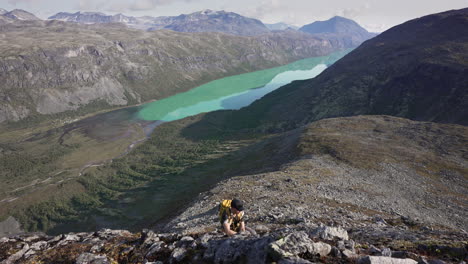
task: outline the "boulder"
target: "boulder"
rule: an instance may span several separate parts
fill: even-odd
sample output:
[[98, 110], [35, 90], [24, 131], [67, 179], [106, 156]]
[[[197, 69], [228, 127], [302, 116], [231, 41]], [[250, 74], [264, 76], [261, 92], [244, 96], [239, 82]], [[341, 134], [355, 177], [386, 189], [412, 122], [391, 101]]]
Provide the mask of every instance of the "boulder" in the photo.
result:
[[43, 250], [47, 248], [47, 242], [45, 241], [40, 241], [35, 243], [30, 246], [31, 249], [37, 251]]
[[332, 247], [327, 244], [322, 242], [314, 243], [304, 231], [292, 233], [283, 238], [271, 243], [269, 246], [269, 252], [271, 256], [274, 260], [278, 260], [284, 258], [298, 257], [299, 254], [308, 252], [314, 255], [327, 256], [331, 251]]
[[152, 244], [157, 241], [159, 241], [159, 238], [153, 231], [146, 229], [145, 228], [142, 232], [141, 239], [141, 244], [145, 245], [146, 246]]
[[358, 260], [358, 264], [416, 264], [418, 263], [414, 260], [410, 259], [402, 259], [394, 258], [383, 256], [365, 256], [367, 257], [363, 257]]
[[185, 236], [183, 237], [176, 243], [177, 247], [192, 247], [195, 240], [193, 237], [189, 236]]
[[342, 254], [339, 248], [335, 247], [332, 247], [331, 254], [334, 257], [341, 258], [342, 256]]
[[148, 251], [145, 256], [148, 257], [152, 256], [153, 255], [158, 253], [163, 250], [163, 245], [164, 247], [165, 243], [161, 241], [156, 241], [158, 242], [153, 243], [150, 247]]
[[174, 261], [179, 262], [181, 261], [185, 258], [187, 254], [187, 250], [184, 248], [175, 248], [171, 254], [171, 259], [176, 260]]
[[108, 239], [113, 238], [119, 236], [131, 235], [131, 233], [129, 231], [125, 230], [116, 230], [106, 229], [102, 229], [96, 233], [97, 236], [103, 239]]
[[15, 263], [24, 256], [24, 255], [29, 249], [30, 248], [28, 244], [24, 244], [22, 249], [17, 252], [9, 257], [4, 261], [0, 262], [3, 264], [11, 264]]
[[346, 249], [342, 251], [342, 255], [346, 258], [349, 259], [353, 259], [358, 257], [358, 255], [352, 251], [348, 249]]
[[312, 244], [314, 243], [305, 232], [301, 231], [302, 232], [295, 232], [290, 234], [283, 238], [271, 243], [269, 246], [269, 250], [270, 254], [274, 260], [278, 260], [284, 258], [297, 257], [299, 254], [313, 251], [312, 250]]
[[387, 257], [392, 257], [392, 252], [390, 248], [384, 248], [383, 250], [382, 248], [381, 254], [382, 256]]
[[315, 255], [318, 254], [321, 256], [326, 256], [330, 253], [332, 249], [331, 245], [321, 242], [317, 242], [319, 243], [313, 243], [312, 246], [312, 251], [309, 252], [313, 254]]
[[111, 263], [107, 258], [106, 256], [97, 255], [89, 253], [81, 253], [76, 260], [75, 264], [111, 264]]
[[430, 264], [445, 264], [447, 263], [441, 260], [435, 259], [434, 260], [430, 260], [429, 263]]
[[212, 237], [211, 235], [207, 233], [202, 236], [198, 238], [198, 241], [201, 246], [208, 249], [209, 245], [208, 241], [213, 238]]
[[327, 240], [332, 240], [336, 238], [343, 240], [349, 240], [349, 236], [347, 231], [340, 227], [334, 227], [324, 226], [322, 225], [312, 231], [311, 234], [312, 236]]
[[277, 262], [279, 264], [311, 264], [313, 263], [309, 261], [301, 258], [285, 258], [287, 259], [282, 259]]
[[379, 249], [372, 245], [371, 245], [368, 251], [370, 255], [377, 256], [382, 256], [382, 251]]
[[261, 234], [268, 233], [270, 230], [267, 226], [263, 225], [255, 225], [257, 226], [253, 226], [255, 227], [253, 228], [256, 232]]
[[244, 237], [237, 237], [219, 241], [209, 241], [209, 247], [205, 252], [203, 258], [205, 262], [224, 263], [222, 264], [233, 263], [238, 263], [246, 260], [246, 263], [265, 263], [267, 258], [267, 251], [269, 244], [274, 240], [270, 237], [257, 238], [251, 239], [247, 239]]

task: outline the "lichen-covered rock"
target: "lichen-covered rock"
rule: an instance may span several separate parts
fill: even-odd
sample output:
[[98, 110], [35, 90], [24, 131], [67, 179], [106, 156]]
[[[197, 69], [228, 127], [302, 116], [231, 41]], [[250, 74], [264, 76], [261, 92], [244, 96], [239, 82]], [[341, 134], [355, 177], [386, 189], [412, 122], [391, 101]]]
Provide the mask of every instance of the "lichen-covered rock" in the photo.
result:
[[410, 259], [401, 259], [388, 257], [382, 256], [365, 256], [367, 257], [363, 257], [358, 260], [358, 264], [417, 264], [417, 261]]
[[2, 264], [11, 264], [16, 263], [17, 260], [21, 259], [24, 255], [29, 249], [30, 248], [28, 244], [23, 244], [23, 245], [22, 249], [8, 257], [5, 261], [2, 261]]
[[332, 240], [336, 238], [343, 240], [349, 240], [349, 236], [347, 231], [340, 227], [339, 227], [320, 226], [311, 232], [311, 235], [317, 237], [322, 238], [320, 239]]
[[177, 262], [179, 262], [183, 260], [186, 256], [187, 254], [187, 250], [184, 248], [175, 248], [171, 254], [171, 258]]
[[307, 260], [300, 258], [284, 258], [286, 259], [281, 259], [276, 263], [281, 264], [313, 264], [313, 263]]
[[106, 256], [97, 255], [89, 253], [84, 253], [82, 254], [77, 257], [75, 264], [111, 264], [111, 263], [107, 258]]
[[312, 244], [314, 243], [305, 232], [295, 232], [270, 244], [269, 246], [270, 254], [274, 260], [278, 260], [282, 258], [297, 257], [299, 254], [313, 251], [312, 250]]
[[205, 252], [203, 259], [208, 262], [221, 263], [237, 263], [242, 260], [246, 260], [249, 263], [255, 264], [256, 263], [264, 263], [267, 258], [267, 250], [268, 246], [274, 239], [270, 237], [256, 238], [251, 238], [243, 236], [240, 236], [221, 240], [210, 241], [208, 249]]

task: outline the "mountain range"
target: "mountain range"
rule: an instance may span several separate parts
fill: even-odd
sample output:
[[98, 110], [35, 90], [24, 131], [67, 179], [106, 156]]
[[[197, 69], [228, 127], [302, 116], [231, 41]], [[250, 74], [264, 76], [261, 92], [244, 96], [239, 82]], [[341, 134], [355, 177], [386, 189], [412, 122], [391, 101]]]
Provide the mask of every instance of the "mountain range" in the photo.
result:
[[73, 14], [67, 13], [59, 13], [53, 16], [48, 19], [76, 22], [81, 23], [109, 23], [116, 22], [123, 23], [131, 27], [149, 30], [169, 29], [181, 32], [221, 32], [239, 35], [255, 35], [264, 34], [269, 32], [268, 28], [261, 22], [255, 19], [244, 17], [235, 13], [222, 11], [203, 10], [202, 11], [170, 17], [129, 17], [121, 14], [110, 16], [101, 13], [79, 12]]
[[[163, 29], [168, 29], [180, 32], [221, 32], [229, 34], [245, 36], [252, 36], [264, 34], [278, 30], [296, 30], [299, 28], [283, 23], [269, 24], [265, 25], [260, 21], [256, 19], [246, 17], [232, 12], [220, 11], [215, 11], [207, 9], [189, 14], [184, 14], [177, 16], [153, 17], [148, 16], [138, 17], [126, 16], [122, 14], [108, 15], [98, 12], [78, 12], [74, 13], [60, 12], [48, 18], [48, 20], [57, 20], [67, 22], [74, 22], [84, 24], [95, 24], [122, 23], [129, 27], [151, 31]], [[347, 34], [346, 38], [353, 37], [353, 43], [347, 46], [357, 45], [361, 42], [376, 35], [369, 33], [355, 22], [351, 20], [340, 17], [335, 17], [327, 21], [315, 22], [300, 29], [301, 31], [312, 34], [329, 34], [340, 35]], [[9, 12], [3, 8], [0, 13], [0, 22], [5, 23], [9, 23], [20, 20], [41, 20], [33, 14], [23, 10], [17, 9]], [[339, 41], [343, 41], [342, 37]]]
[[[0, 121], [17, 121], [31, 116], [36, 117], [53, 114], [91, 111], [117, 106], [132, 105], [168, 96], [186, 90], [203, 82], [230, 74], [262, 69], [309, 57], [325, 55], [338, 50], [355, 47], [366, 40], [349, 35], [331, 33], [327, 34], [310, 34], [293, 30], [270, 32], [260, 21], [246, 18], [233, 13], [206, 11], [174, 17], [162, 17], [151, 20], [152, 25], [162, 29], [147, 32], [127, 27], [122, 24], [113, 22], [138, 23], [133, 19], [122, 15], [108, 16], [98, 13], [58, 14], [54, 20], [15, 20], [3, 15], [9, 22], [0, 29], [7, 38], [21, 40], [23, 44], [12, 49], [9, 42], [0, 42], [0, 49], [5, 57], [1, 62], [0, 89], [4, 95], [4, 102], [0, 107]], [[192, 34], [173, 31], [224, 31]], [[246, 38], [238, 35], [257, 35]], [[90, 105], [94, 105], [92, 109], [85, 110]]]

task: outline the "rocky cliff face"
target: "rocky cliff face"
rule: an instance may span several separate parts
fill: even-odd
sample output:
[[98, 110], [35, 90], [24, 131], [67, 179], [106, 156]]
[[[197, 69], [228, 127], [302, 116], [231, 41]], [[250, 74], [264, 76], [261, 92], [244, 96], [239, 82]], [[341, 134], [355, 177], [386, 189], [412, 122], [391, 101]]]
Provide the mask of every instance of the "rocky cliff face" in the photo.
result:
[[[111, 106], [129, 105], [165, 97], [192, 88], [197, 85], [223, 76], [271, 67], [288, 63], [303, 58], [324, 55], [341, 48], [325, 38], [314, 37], [304, 33], [291, 32], [273, 33], [256, 37], [239, 37], [217, 33], [187, 34], [170, 31], [144, 32], [130, 29], [115, 24], [85, 26], [56, 21], [32, 22], [25, 21], [3, 25], [0, 30], [5, 37], [0, 43], [1, 56], [0, 63], [0, 90], [2, 94], [0, 109], [0, 121], [19, 120], [28, 116], [58, 113], [80, 109], [91, 103], [99, 104], [100, 109]], [[12, 38], [22, 46], [11, 43]]]

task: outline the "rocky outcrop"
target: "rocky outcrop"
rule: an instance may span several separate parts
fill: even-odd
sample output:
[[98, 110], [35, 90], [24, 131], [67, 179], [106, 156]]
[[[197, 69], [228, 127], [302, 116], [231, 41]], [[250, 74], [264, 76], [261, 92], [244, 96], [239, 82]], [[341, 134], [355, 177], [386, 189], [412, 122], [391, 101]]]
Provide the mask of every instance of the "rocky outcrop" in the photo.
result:
[[[262, 236], [242, 234], [229, 238], [216, 231], [208, 233], [193, 234], [184, 236], [174, 233], [155, 233], [146, 229], [139, 233], [133, 233], [123, 230], [113, 230], [105, 229], [92, 233], [72, 233], [53, 237], [42, 234], [26, 234], [0, 239], [0, 260], [2, 264], [19, 263], [76, 263], [80, 264], [97, 263], [222, 263], [250, 263], [254, 264], [267, 263], [363, 263], [396, 264], [429, 263], [442, 262], [437, 257], [447, 258], [442, 255], [430, 255], [417, 251], [395, 251], [384, 247], [392, 257], [374, 255], [377, 248], [366, 244], [358, 244], [351, 240], [335, 240], [320, 241], [315, 237], [307, 234], [314, 231], [307, 228], [303, 230], [294, 229], [273, 231]], [[448, 262], [462, 260], [467, 256], [467, 248], [460, 248], [459, 254], [453, 256]], [[353, 244], [349, 248], [345, 249], [339, 247], [342, 243]], [[353, 252], [351, 259], [348, 252]]]
[[80, 25], [57, 21], [35, 22], [27, 21], [2, 25], [0, 29], [7, 39], [21, 40], [22, 45], [12, 49], [12, 43], [4, 42], [0, 45], [1, 56], [0, 63], [0, 90], [2, 94], [0, 109], [0, 121], [15, 121], [34, 115], [59, 113], [81, 109], [92, 103], [95, 110], [116, 106], [132, 105], [151, 100], [165, 97], [187, 90], [205, 82], [221, 77], [285, 64], [302, 58], [325, 55], [340, 49], [325, 38], [314, 37], [304, 33], [292, 32], [279, 32], [256, 37], [239, 37], [216, 33], [188, 34], [169, 31], [160, 31], [148, 33], [123, 27], [118, 25]]

